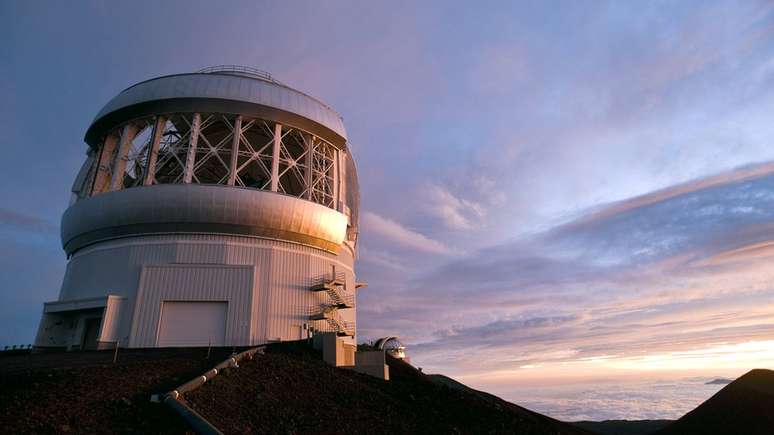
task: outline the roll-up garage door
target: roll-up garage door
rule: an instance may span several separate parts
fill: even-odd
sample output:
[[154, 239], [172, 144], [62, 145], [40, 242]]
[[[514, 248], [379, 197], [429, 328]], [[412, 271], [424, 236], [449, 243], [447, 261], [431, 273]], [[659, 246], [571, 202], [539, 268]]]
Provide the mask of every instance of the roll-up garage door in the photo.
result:
[[206, 346], [210, 344], [214, 346], [224, 346], [228, 303], [224, 302], [205, 302], [163, 301], [158, 342], [158, 347], [183, 347]]

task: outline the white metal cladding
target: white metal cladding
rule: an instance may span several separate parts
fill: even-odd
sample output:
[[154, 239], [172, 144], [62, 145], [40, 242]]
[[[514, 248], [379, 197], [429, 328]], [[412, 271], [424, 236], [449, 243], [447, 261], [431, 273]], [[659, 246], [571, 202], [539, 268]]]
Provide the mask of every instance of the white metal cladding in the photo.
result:
[[100, 296], [98, 297], [91, 297], [72, 300], [50, 302], [44, 303], [44, 313], [56, 313], [81, 310], [87, 310], [97, 308], [104, 308], [109, 300], [109, 296]]
[[157, 345], [161, 347], [212, 346], [224, 346], [226, 342], [227, 313], [229, 304], [227, 301], [163, 301], [159, 329]]
[[[308, 321], [308, 311], [326, 303], [324, 292], [313, 292], [308, 290], [316, 277], [331, 272], [333, 267], [345, 274], [347, 293], [354, 294], [353, 254], [345, 248], [337, 255], [299, 244], [274, 240], [235, 236], [202, 235], [161, 235], [123, 238], [98, 243], [79, 250], [69, 260], [59, 300], [71, 300], [110, 293], [128, 298], [122, 316], [126, 321], [122, 323], [120, 335], [122, 342], [128, 342], [130, 324], [147, 321], [144, 317], [133, 319], [132, 311], [135, 304], [135, 294], [140, 285], [140, 275], [144, 265], [176, 265], [195, 268], [224, 265], [259, 267], [255, 277], [255, 295], [250, 308], [250, 339], [239, 344], [257, 344], [276, 339], [293, 340], [300, 338], [303, 323], [325, 330], [325, 321]], [[355, 309], [344, 309], [339, 311], [342, 318], [350, 323], [355, 321]], [[175, 275], [181, 282], [168, 281], [168, 285], [179, 287], [183, 293], [184, 276]], [[150, 307], [158, 315], [160, 307]]]
[[122, 326], [122, 322], [125, 322], [124, 315], [127, 309], [126, 298], [110, 295], [107, 300], [103, 313], [103, 317], [100, 334], [97, 340], [104, 342], [116, 342], [121, 340], [120, 333]]
[[321, 124], [346, 139], [346, 133], [341, 116], [328, 106], [318, 100], [292, 88], [272, 82], [230, 74], [192, 73], [161, 77], [142, 82], [123, 91], [107, 103], [94, 119], [97, 120], [112, 112], [131, 106], [151, 101], [184, 98], [202, 98], [221, 99], [259, 104], [294, 113]]
[[249, 343], [251, 310], [254, 290], [253, 282], [255, 271], [254, 266], [212, 265], [181, 265], [144, 266], [136, 298], [130, 342], [132, 347], [153, 347], [158, 345], [158, 336], [162, 306], [164, 301], [177, 301], [228, 302], [228, 307], [225, 338], [225, 345], [237, 345]]
[[302, 243], [333, 251], [344, 243], [347, 227], [347, 216], [322, 205], [272, 192], [216, 185], [171, 184], [140, 187], [101, 194], [79, 201], [67, 209], [62, 218], [61, 234], [63, 246], [69, 254], [93, 242], [132, 235], [158, 233], [212, 233], [248, 235], [286, 240]]

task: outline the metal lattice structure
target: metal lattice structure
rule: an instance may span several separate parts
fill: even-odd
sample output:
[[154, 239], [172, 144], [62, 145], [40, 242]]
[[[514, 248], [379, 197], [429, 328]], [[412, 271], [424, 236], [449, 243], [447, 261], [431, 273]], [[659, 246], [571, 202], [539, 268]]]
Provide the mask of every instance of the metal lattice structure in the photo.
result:
[[132, 121], [108, 134], [84, 165], [85, 176], [75, 188], [80, 199], [105, 192], [150, 185], [187, 183], [226, 185], [271, 191], [306, 199], [336, 210], [340, 195], [338, 181], [346, 170], [346, 163], [342, 164], [345, 153], [319, 137], [299, 129], [268, 120], [218, 113], [190, 113], [151, 117]]

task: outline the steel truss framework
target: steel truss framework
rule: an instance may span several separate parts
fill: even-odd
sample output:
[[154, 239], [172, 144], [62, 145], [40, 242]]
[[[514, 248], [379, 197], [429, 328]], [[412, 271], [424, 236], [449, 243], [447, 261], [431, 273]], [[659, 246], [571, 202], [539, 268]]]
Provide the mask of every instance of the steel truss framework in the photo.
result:
[[186, 113], [161, 116], [133, 121], [115, 129], [105, 137], [97, 150], [91, 150], [72, 191], [79, 197], [86, 197], [108, 191], [158, 184], [183, 183], [219, 184], [273, 191], [306, 199], [337, 210], [345, 195], [340, 181], [345, 178], [344, 152], [322, 139], [299, 129], [262, 119], [251, 119], [238, 115], [214, 113]]

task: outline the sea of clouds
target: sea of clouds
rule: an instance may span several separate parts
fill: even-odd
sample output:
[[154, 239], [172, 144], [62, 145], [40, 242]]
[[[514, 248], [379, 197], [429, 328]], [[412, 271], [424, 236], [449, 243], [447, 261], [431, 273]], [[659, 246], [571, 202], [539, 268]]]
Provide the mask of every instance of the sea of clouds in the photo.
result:
[[685, 378], [674, 380], [626, 381], [611, 383], [579, 384], [517, 388], [502, 393], [501, 397], [532, 410], [563, 421], [579, 421], [586, 420], [597, 421], [619, 419], [631, 420], [660, 419], [677, 419], [696, 407], [720, 390], [724, 385], [706, 385], [710, 378]]

